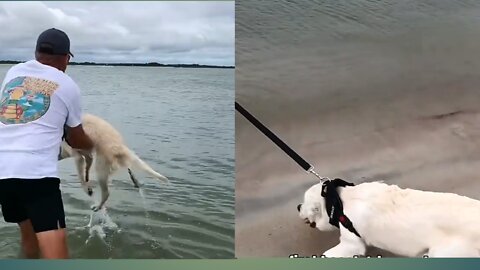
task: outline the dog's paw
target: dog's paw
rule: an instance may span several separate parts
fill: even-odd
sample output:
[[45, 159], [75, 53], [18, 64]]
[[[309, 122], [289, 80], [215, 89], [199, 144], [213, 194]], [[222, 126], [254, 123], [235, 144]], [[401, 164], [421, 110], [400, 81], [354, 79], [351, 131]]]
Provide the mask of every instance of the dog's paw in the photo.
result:
[[87, 183], [83, 183], [85, 184], [82, 184], [83, 191], [89, 196], [91, 197], [93, 194], [93, 188]]
[[340, 256], [337, 254], [336, 253], [336, 252], [331, 250], [328, 250], [322, 254], [322, 256], [327, 258], [331, 258], [342, 257]]
[[354, 255], [355, 257], [356, 252], [340, 245], [338, 245], [334, 247], [321, 254], [327, 258], [353, 258]]

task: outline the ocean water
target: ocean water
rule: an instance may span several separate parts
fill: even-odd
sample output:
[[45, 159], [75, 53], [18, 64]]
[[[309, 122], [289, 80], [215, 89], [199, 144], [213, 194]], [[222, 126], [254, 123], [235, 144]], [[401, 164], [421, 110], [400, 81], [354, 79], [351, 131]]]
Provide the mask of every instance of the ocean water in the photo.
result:
[[[81, 88], [84, 111], [104, 118], [120, 131], [127, 145], [141, 158], [155, 170], [169, 178], [170, 184], [164, 184], [140, 171], [135, 172], [142, 185], [140, 190], [134, 188], [126, 170], [120, 171], [112, 177], [110, 188], [111, 195], [106, 205], [106, 210], [94, 213], [89, 209], [93, 202], [80, 187], [73, 159], [61, 160], [60, 167], [61, 185], [65, 207], [70, 251], [73, 258], [232, 258], [234, 254], [234, 122], [233, 117], [234, 69], [181, 69], [171, 68], [70, 66], [67, 72]], [[0, 222], [0, 258], [16, 258], [20, 256], [19, 235], [16, 225]], [[0, 75], [3, 79], [9, 65], [0, 65]], [[100, 194], [98, 186], [94, 190], [94, 198]], [[96, 184], [93, 169], [91, 180]]]

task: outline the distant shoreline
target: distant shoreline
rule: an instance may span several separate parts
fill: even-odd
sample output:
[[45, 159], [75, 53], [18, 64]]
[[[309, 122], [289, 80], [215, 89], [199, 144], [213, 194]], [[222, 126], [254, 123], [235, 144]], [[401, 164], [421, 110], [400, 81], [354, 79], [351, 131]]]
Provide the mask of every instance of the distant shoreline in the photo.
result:
[[[163, 64], [154, 62], [146, 63], [104, 63], [84, 62], [70, 62], [69, 65], [92, 66], [125, 66], [148, 67], [162, 67], [185, 68], [208, 68], [231, 69], [235, 69], [235, 66], [221, 66], [211, 65], [189, 64]], [[0, 64], [17, 64], [25, 61], [21, 61], [1, 60]]]

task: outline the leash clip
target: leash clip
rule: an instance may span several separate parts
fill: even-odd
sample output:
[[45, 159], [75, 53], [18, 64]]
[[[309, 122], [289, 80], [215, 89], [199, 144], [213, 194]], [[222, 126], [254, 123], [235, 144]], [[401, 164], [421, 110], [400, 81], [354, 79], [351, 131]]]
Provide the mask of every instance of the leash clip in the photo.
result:
[[327, 177], [323, 177], [318, 174], [314, 169], [314, 166], [312, 166], [306, 171], [309, 173], [310, 173], [314, 175], [318, 178], [319, 178], [320, 182], [328, 181], [332, 180], [331, 179]]

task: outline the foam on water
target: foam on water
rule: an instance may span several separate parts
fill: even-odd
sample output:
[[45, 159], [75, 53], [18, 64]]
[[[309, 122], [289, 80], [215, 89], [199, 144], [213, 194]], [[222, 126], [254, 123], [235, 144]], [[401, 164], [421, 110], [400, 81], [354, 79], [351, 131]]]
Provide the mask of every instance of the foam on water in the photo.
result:
[[[114, 233], [120, 233], [121, 231], [118, 225], [112, 220], [107, 211], [107, 207], [103, 207], [103, 208], [97, 211], [91, 211], [89, 222], [86, 227], [89, 229], [89, 236], [85, 242], [87, 245], [95, 236], [102, 240], [105, 245], [110, 246], [110, 244], [106, 241], [107, 235], [107, 231], [111, 231]], [[147, 207], [146, 197], [141, 186], [138, 189], [142, 202], [144, 212], [145, 216], [145, 224], [147, 227], [147, 229], [151, 234], [152, 230], [149, 225], [150, 223], [150, 217], [148, 212]], [[152, 244], [152, 248], [157, 245]]]
[[85, 243], [87, 244], [95, 237], [99, 237], [102, 241], [104, 243], [108, 246], [111, 246], [106, 240], [107, 235], [106, 231], [112, 231], [115, 233], [120, 233], [121, 231], [118, 225], [114, 222], [112, 220], [108, 214], [106, 206], [98, 211], [92, 211], [89, 222], [87, 226], [89, 229], [89, 236]]

